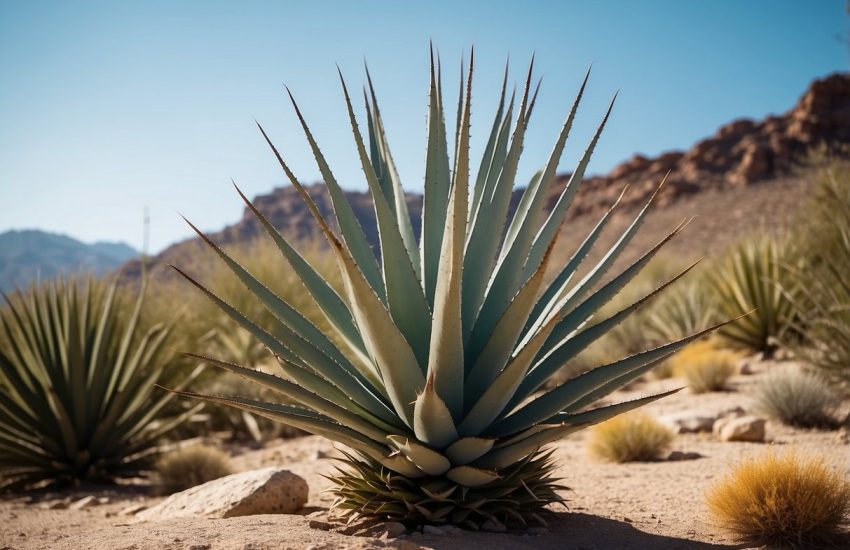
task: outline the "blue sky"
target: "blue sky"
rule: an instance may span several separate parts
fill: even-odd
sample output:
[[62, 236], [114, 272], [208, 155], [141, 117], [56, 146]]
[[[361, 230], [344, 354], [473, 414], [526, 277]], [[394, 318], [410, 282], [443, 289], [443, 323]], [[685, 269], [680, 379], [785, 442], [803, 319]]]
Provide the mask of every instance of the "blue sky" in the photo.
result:
[[370, 64], [396, 161], [407, 189], [421, 189], [424, 156], [428, 45], [431, 38], [443, 56], [447, 96], [455, 94], [459, 58], [474, 43], [476, 53], [473, 107], [473, 156], [479, 152], [494, 109], [506, 54], [512, 56], [512, 79], [520, 80], [532, 51], [543, 83], [519, 175], [522, 184], [545, 159], [587, 67], [594, 64], [588, 90], [561, 167], [569, 171], [584, 148], [614, 91], [622, 91], [589, 171], [602, 174], [636, 152], [652, 155], [671, 149], [684, 149], [732, 119], [785, 112], [814, 78], [848, 68], [849, 49], [839, 41], [849, 28], [843, 0], [679, 1], [398, 2], [382, 1], [334, 2], [184, 1], [107, 2], [3, 0], [0, 7], [0, 228], [38, 228], [65, 233], [85, 241], [122, 240], [140, 248], [144, 207], [150, 207], [152, 251], [190, 235], [178, 212], [213, 231], [240, 218], [243, 207], [228, 182], [232, 176], [252, 196], [285, 183], [254, 125], [254, 117], [263, 123], [302, 181], [318, 180], [317, 171], [283, 91], [289, 84], [339, 180], [346, 188], [364, 188], [334, 67], [337, 62], [354, 89], [363, 83], [362, 59]]

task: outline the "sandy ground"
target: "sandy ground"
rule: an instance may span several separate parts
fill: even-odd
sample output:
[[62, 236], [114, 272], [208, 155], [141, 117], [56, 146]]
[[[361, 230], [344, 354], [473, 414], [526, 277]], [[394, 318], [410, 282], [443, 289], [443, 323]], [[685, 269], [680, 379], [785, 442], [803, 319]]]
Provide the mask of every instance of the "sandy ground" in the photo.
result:
[[[246, 451], [233, 457], [234, 464], [240, 471], [267, 465], [282, 465], [305, 478], [311, 487], [309, 504], [300, 515], [266, 515], [226, 519], [177, 519], [163, 522], [135, 523], [132, 516], [120, 512], [134, 504], [151, 505], [159, 500], [140, 489], [90, 488], [55, 494], [20, 495], [0, 501], [0, 549], [191, 549], [291, 549], [378, 548], [382, 547], [452, 549], [469, 548], [493, 550], [502, 549], [686, 549], [741, 548], [709, 522], [702, 493], [742, 457], [765, 450], [768, 444], [718, 442], [706, 434], [682, 434], [676, 437], [672, 450], [702, 455], [691, 460], [614, 465], [596, 462], [587, 455], [584, 442], [585, 433], [576, 434], [556, 444], [556, 455], [562, 466], [559, 472], [572, 489], [567, 495], [570, 510], [559, 509], [546, 532], [533, 535], [521, 532], [502, 534], [465, 532], [441, 536], [415, 534], [392, 540], [357, 537], [311, 528], [307, 515], [328, 508], [331, 496], [321, 493], [329, 484], [320, 474], [332, 468], [333, 445], [317, 436], [277, 442], [259, 450]], [[850, 450], [846, 432], [796, 430], [769, 421], [767, 437], [774, 446], [800, 448], [822, 454], [850, 475]], [[713, 412], [739, 407], [751, 410], [749, 394], [759, 374], [734, 377], [729, 392], [695, 395], [683, 391], [647, 408], [658, 415], [687, 410]], [[75, 500], [91, 494], [108, 501], [83, 510], [47, 509], [59, 499]], [[678, 380], [646, 383], [615, 397], [630, 398], [678, 385]]]

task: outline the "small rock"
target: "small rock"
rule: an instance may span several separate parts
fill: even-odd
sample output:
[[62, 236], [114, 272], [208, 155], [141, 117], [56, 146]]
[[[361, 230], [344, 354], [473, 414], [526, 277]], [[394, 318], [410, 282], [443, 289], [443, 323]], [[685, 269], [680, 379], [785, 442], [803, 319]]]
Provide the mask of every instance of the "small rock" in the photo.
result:
[[121, 515], [134, 515], [148, 508], [148, 506], [144, 504], [135, 504], [127, 507], [123, 509], [118, 513]]
[[200, 517], [225, 518], [258, 514], [288, 514], [296, 512], [307, 502], [309, 487], [304, 479], [288, 471], [274, 467], [234, 474], [217, 479], [172, 495], [161, 503], [137, 514], [136, 519], [140, 521], [152, 521], [182, 517]]
[[751, 358], [747, 358], [740, 361], [738, 365], [738, 372], [742, 375], [753, 375], [759, 371], [756, 361]]
[[481, 524], [481, 530], [485, 531], [494, 532], [505, 532], [507, 529], [505, 525], [497, 520], [490, 519]]
[[671, 451], [665, 460], [672, 461], [677, 461], [694, 460], [702, 457], [701, 453], [693, 452]]
[[72, 503], [68, 508], [72, 510], [80, 510], [95, 506], [99, 504], [98, 499], [92, 495], [88, 495]]
[[319, 460], [328, 458], [331, 455], [327, 452], [322, 450], [316, 450], [313, 454], [313, 460]]
[[406, 533], [407, 530], [403, 523], [391, 521], [386, 523], [382, 524], [383, 530], [387, 537], [388, 538], [396, 538]]
[[441, 527], [430, 525], [423, 525], [422, 530], [423, 534], [428, 535], [432, 535], [441, 536], [445, 534]]
[[720, 412], [719, 417], [722, 418], [737, 417], [744, 416], [747, 412], [740, 406], [736, 406], [731, 408], [726, 409]]
[[628, 517], [624, 517], [623, 520], [624, 521], [628, 523], [634, 523], [633, 520]]
[[56, 500], [48, 502], [41, 503], [39, 506], [40, 508], [50, 510], [63, 510], [69, 508], [69, 502], [66, 498], [65, 500]]
[[329, 531], [333, 529], [334, 525], [330, 523], [323, 521], [315, 519], [310, 519], [307, 525], [311, 528], [317, 529], [325, 531]]
[[837, 443], [842, 444], [846, 444], [850, 443], [850, 431], [846, 428], [842, 428], [836, 432], [834, 438]]
[[665, 415], [659, 419], [677, 433], [688, 433], [711, 432], [713, 425], [717, 419], [717, 415], [711, 415], [703, 413], [696, 413], [687, 411], [683, 412]]
[[716, 429], [715, 432], [721, 441], [732, 441], [763, 442], [765, 438], [765, 419], [754, 416], [741, 416], [743, 417], [730, 418], [722, 423], [719, 429]]
[[452, 525], [444, 525], [440, 528], [444, 534], [449, 535], [456, 535], [461, 533], [463, 531], [459, 527]]

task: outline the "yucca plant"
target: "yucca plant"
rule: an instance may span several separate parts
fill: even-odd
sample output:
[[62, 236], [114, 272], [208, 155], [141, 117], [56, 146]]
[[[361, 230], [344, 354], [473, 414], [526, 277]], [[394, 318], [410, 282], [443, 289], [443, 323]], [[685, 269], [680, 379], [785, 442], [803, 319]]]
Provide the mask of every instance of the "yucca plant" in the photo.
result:
[[754, 351], [761, 351], [768, 357], [772, 356], [782, 339], [790, 337], [789, 331], [797, 316], [797, 310], [791, 296], [794, 292], [794, 283], [788, 275], [786, 264], [789, 260], [788, 242], [763, 235], [737, 244], [726, 253], [710, 276], [717, 301], [717, 307], [722, 316], [731, 316], [747, 310], [748, 315], [739, 322], [725, 326], [719, 333], [735, 346]]
[[454, 161], [450, 167], [439, 68], [432, 57], [421, 239], [415, 239], [398, 174], [390, 151], [371, 79], [365, 93], [369, 143], [364, 143], [344, 80], [340, 78], [357, 151], [374, 203], [380, 238], [379, 261], [290, 93], [293, 104], [334, 205], [338, 235], [260, 127], [277, 160], [311, 212], [336, 257], [344, 285], [344, 296], [337, 294], [240, 191], [240, 195], [279, 247], [282, 255], [327, 317], [333, 334], [322, 333], [299, 312], [266, 288], [198, 230], [199, 234], [280, 322], [281, 340], [264, 331], [190, 276], [185, 277], [268, 347], [278, 359], [284, 378], [266, 374], [212, 358], [199, 358], [273, 389], [299, 405], [270, 404], [249, 398], [186, 394], [230, 405], [291, 424], [350, 447], [344, 468], [330, 477], [338, 509], [351, 516], [391, 518], [411, 524], [446, 522], [473, 528], [490, 519], [519, 524], [542, 520], [546, 505], [562, 500], [548, 443], [673, 392], [590, 409], [594, 402], [637, 378], [702, 333], [597, 368], [541, 393], [536, 393], [563, 364], [657, 294], [660, 287], [590, 328], [587, 321], [646, 265], [659, 249], [685, 226], [681, 224], [625, 270], [603, 283], [603, 276], [639, 228], [649, 205], [643, 208], [613, 246], [579, 279], [576, 271], [612, 216], [607, 212], [564, 266], [555, 266], [552, 283], [543, 285], [554, 243], [609, 113], [610, 108], [550, 213], [543, 209], [586, 82], [586, 76], [545, 167], [530, 181], [511, 219], [509, 205], [525, 134], [535, 101], [530, 67], [513, 125], [514, 96], [506, 104], [507, 69], [498, 107], [475, 181], [469, 186], [469, 155], [472, 58], [458, 97]]
[[649, 333], [657, 340], [662, 341], [674, 340], [703, 329], [716, 323], [718, 319], [717, 308], [714, 295], [698, 280], [693, 280], [676, 286], [659, 298], [658, 302], [652, 306], [647, 315], [647, 325]]
[[[163, 376], [163, 367], [169, 355], [166, 345], [171, 327], [158, 324], [145, 331], [139, 329], [144, 300], [144, 289], [140, 293], [134, 305], [119, 294], [116, 281], [111, 284], [96, 280], [78, 281], [71, 278], [33, 287], [6, 298], [7, 307], [0, 311], [0, 325], [5, 341], [0, 352], [0, 489], [11, 489], [46, 483], [76, 481], [86, 479], [104, 480], [121, 475], [137, 474], [153, 450], [157, 440], [199, 407], [172, 418], [161, 418], [161, 411], [175, 395], [156, 391], [154, 385]], [[184, 385], [194, 377], [194, 373], [186, 378]]]
[[802, 281], [796, 287], [794, 298], [801, 312], [797, 328], [805, 337], [799, 342], [791, 342], [796, 356], [818, 369], [832, 381], [842, 386], [845, 393], [850, 389], [850, 271], [850, 163], [834, 161], [821, 170], [810, 198], [800, 211], [801, 231], [795, 233], [796, 249], [801, 258], [799, 268], [789, 267], [788, 272], [792, 281]]

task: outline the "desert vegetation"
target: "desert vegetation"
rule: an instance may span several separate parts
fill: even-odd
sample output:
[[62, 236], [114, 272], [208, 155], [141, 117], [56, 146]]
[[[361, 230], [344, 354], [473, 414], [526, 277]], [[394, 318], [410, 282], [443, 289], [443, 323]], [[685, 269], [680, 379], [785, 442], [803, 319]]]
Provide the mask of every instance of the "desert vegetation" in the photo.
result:
[[215, 447], [202, 444], [192, 444], [161, 455], [155, 465], [157, 489], [164, 494], [169, 494], [184, 490], [233, 473], [228, 454]]
[[[651, 494], [684, 491], [692, 504], [704, 494], [714, 530], [699, 537], [806, 548], [839, 541], [850, 512], [847, 464], [807, 454], [815, 446], [839, 456], [846, 450], [850, 400], [850, 167], [835, 153], [804, 173], [813, 188], [791, 231], [757, 232], [702, 260], [664, 252], [669, 242], [687, 237], [685, 220], [640, 251], [634, 242], [663, 191], [661, 174], [639, 193], [642, 203], [618, 190], [599, 212], [589, 208], [580, 226], [567, 214], [610, 115], [613, 100], [570, 176], [560, 183], [556, 173], [589, 78], [582, 80], [550, 154], [526, 188], [513, 189], [539, 85], [530, 66], [519, 95], [510, 96], [506, 70], [480, 160], [469, 158], [475, 61], [469, 59], [459, 90], [457, 118], [447, 125], [439, 61], [431, 56], [424, 195], [416, 231], [390, 147], [374, 84], [367, 74], [364, 133], [341, 73], [342, 95], [377, 228], [377, 242], [370, 242], [364, 223], [338, 182], [293, 95], [290, 101], [323, 180], [322, 196], [298, 179], [261, 125], [260, 134], [323, 238], [297, 240], [270, 220], [274, 213], [236, 189], [256, 230], [249, 239], [224, 245], [192, 225], [200, 254], [189, 256], [167, 276], [144, 265], [141, 278], [61, 278], [10, 293], [0, 311], [0, 486], [10, 500], [26, 493], [52, 513], [57, 492], [104, 486], [118, 493], [131, 486], [155, 512], [163, 497], [214, 480], [244, 488], [258, 481], [232, 477], [249, 473], [282, 484], [274, 490], [295, 511], [310, 503], [300, 528], [349, 536], [463, 536], [461, 529], [554, 536], [545, 527], [561, 520], [556, 506], [572, 498], [596, 501], [593, 484], [608, 484], [606, 518], [621, 518], [621, 498], [648, 515], [644, 530], [660, 529]], [[759, 453], [730, 468], [742, 453], [772, 440], [788, 451]], [[564, 234], [582, 234], [572, 249], [559, 243]], [[261, 513], [279, 513], [283, 505], [277, 502]], [[706, 479], [727, 476], [710, 487]]]
[[838, 547], [846, 529], [850, 510], [850, 486], [843, 475], [820, 457], [799, 455], [793, 452], [781, 454], [769, 451], [761, 456], [748, 459], [737, 465], [727, 477], [715, 485], [707, 495], [708, 504], [712, 515], [718, 526], [731, 532], [740, 542], [750, 545], [765, 545], [778, 548], [813, 548]]
[[592, 429], [588, 445], [588, 449], [593, 456], [602, 460], [619, 463], [637, 461], [648, 461], [660, 458], [663, 452], [668, 450], [674, 436], [672, 431], [652, 417], [643, 412], [633, 412], [621, 415], [596, 426]]

